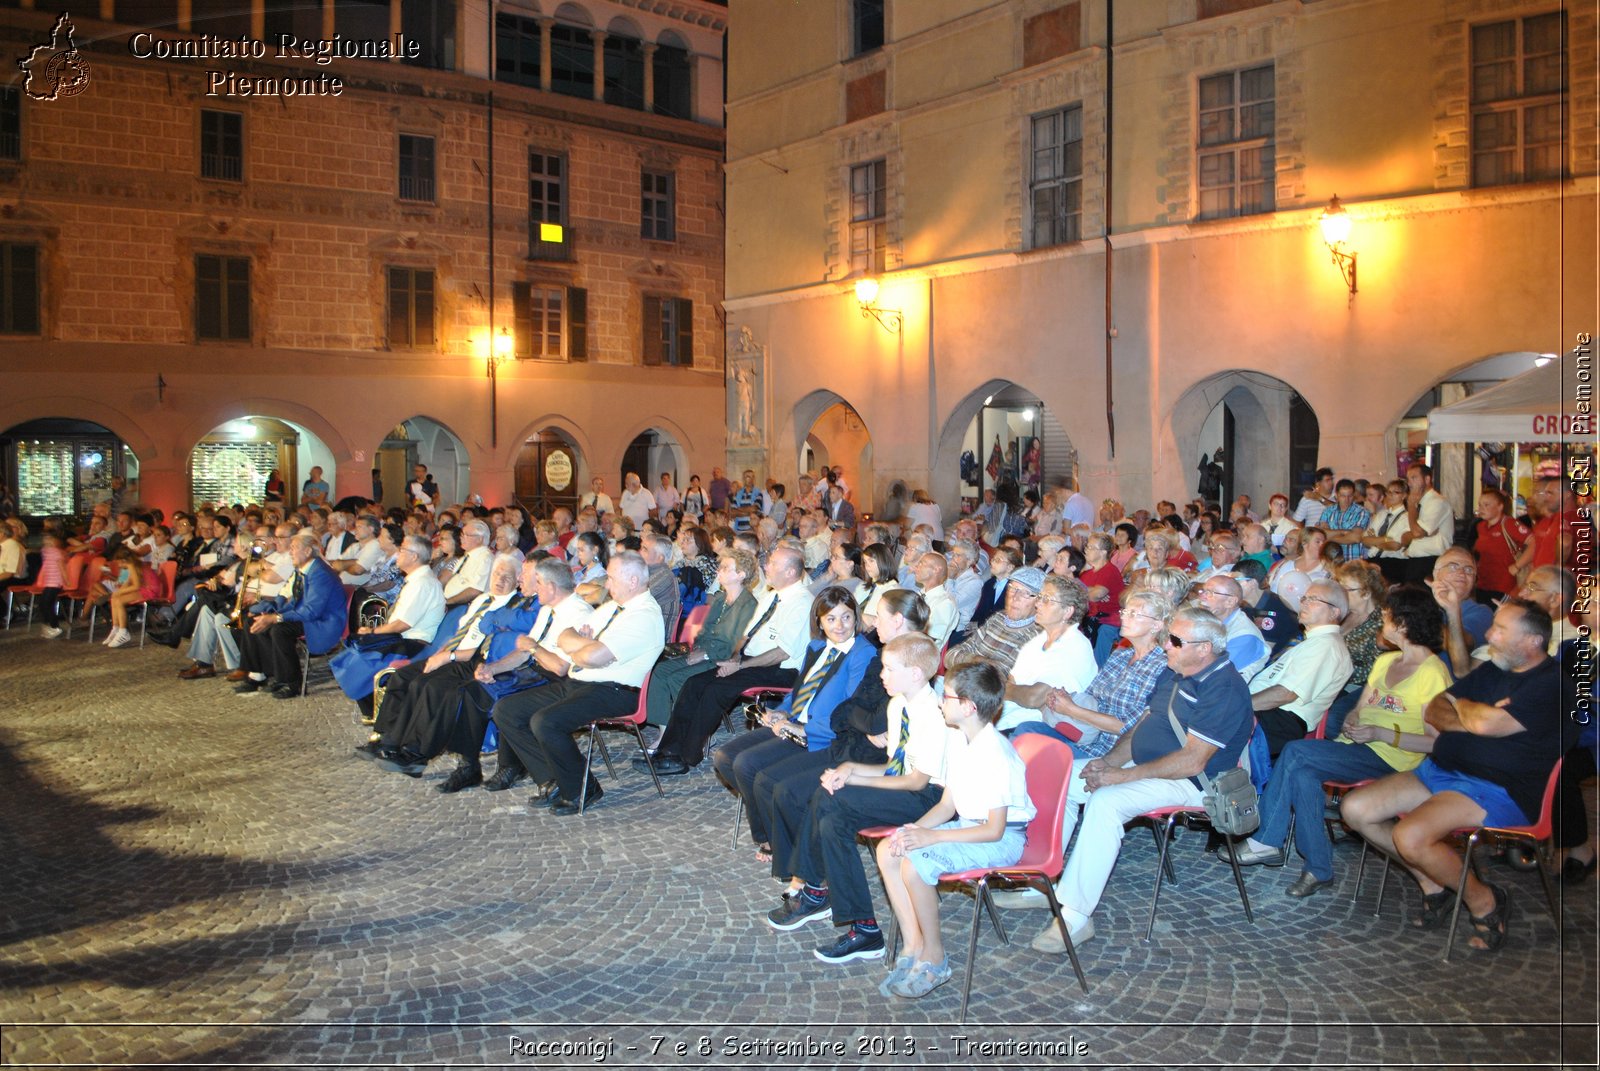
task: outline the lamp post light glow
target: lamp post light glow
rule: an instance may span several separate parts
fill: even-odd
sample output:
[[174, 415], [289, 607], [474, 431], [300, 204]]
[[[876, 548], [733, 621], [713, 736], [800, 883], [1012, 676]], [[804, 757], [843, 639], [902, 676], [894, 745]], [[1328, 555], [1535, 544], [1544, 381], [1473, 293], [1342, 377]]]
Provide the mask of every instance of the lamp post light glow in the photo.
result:
[[1352, 219], [1335, 194], [1319, 217], [1320, 231], [1335, 263], [1345, 280], [1352, 300], [1357, 290], [1357, 254], [1345, 248], [1352, 229]]
[[903, 313], [899, 310], [880, 307], [876, 303], [880, 290], [879, 281], [870, 276], [864, 276], [855, 283], [854, 291], [862, 316], [874, 318], [886, 331], [897, 333], [901, 330]]

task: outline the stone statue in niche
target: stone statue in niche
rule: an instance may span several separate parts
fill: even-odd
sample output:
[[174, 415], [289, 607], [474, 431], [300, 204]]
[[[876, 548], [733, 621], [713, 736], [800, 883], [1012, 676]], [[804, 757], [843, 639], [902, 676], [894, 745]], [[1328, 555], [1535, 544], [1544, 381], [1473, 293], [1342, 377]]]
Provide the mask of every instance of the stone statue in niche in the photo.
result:
[[749, 325], [740, 325], [730, 340], [728, 422], [730, 447], [761, 447], [765, 441], [763, 402], [763, 380], [766, 356], [766, 348], [756, 341]]
[[742, 444], [756, 443], [760, 440], [756, 424], [756, 386], [757, 374], [752, 362], [741, 362], [735, 366], [733, 374], [736, 394], [736, 414], [735, 441]]

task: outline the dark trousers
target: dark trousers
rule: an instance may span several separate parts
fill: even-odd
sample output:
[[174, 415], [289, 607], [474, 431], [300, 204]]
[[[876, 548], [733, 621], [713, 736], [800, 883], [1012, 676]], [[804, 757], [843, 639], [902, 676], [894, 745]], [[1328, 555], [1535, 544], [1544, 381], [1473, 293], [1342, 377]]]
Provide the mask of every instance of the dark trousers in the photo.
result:
[[805, 879], [809, 884], [829, 887], [833, 921], [838, 926], [875, 917], [871, 895], [856, 835], [862, 830], [880, 825], [900, 825], [920, 820], [943, 796], [943, 787], [931, 783], [920, 791], [887, 790], [857, 785], [846, 786], [831, 794], [819, 786], [814, 790], [802, 836], [794, 851], [791, 873]]
[[58, 587], [44, 588], [41, 593], [34, 598], [37, 603], [42, 599], [41, 607], [43, 612], [45, 624], [51, 627], [58, 627], [60, 619], [57, 607], [62, 590]]
[[295, 648], [296, 641], [303, 636], [303, 628], [300, 623], [279, 621], [257, 634], [245, 628], [240, 631], [241, 668], [248, 672], [265, 674], [268, 679], [280, 684], [297, 683], [300, 677], [299, 661]]
[[1309, 733], [1304, 721], [1292, 712], [1281, 709], [1256, 711], [1256, 716], [1266, 736], [1270, 757], [1276, 760], [1288, 742], [1305, 738]]
[[759, 774], [775, 766], [781, 766], [791, 759], [804, 759], [807, 754], [803, 744], [776, 736], [766, 725], [758, 727], [737, 736], [712, 752], [712, 762], [718, 777], [744, 801], [746, 818], [755, 844], [765, 844], [770, 840], [768, 816], [757, 799], [756, 779]]
[[[473, 678], [476, 662], [454, 662], [422, 677], [412, 688], [409, 718], [396, 731], [399, 746], [408, 751], [431, 758], [447, 750], [461, 755], [468, 766], [477, 766], [489, 709], [493, 707], [493, 699]], [[481, 710], [481, 716], [476, 721], [476, 737], [464, 725], [468, 709]]]
[[1372, 560], [1379, 568], [1386, 582], [1392, 585], [1406, 582], [1408, 571], [1409, 559], [1380, 557]]
[[1429, 556], [1427, 557], [1415, 557], [1406, 559], [1405, 582], [1418, 583], [1424, 583], [1432, 578], [1434, 567], [1438, 556]]
[[1557, 847], [1571, 849], [1587, 843], [1589, 836], [1589, 819], [1581, 785], [1596, 773], [1594, 754], [1588, 746], [1579, 746], [1567, 752], [1558, 784], [1555, 810]]
[[808, 821], [810, 800], [817, 790], [821, 773], [835, 764], [827, 751], [808, 752], [787, 757], [759, 772], [754, 779], [751, 810], [759, 811], [767, 826], [775, 867], [780, 860], [787, 864], [782, 876], [785, 880], [798, 874], [792, 866], [797, 844]]
[[760, 687], [786, 688], [794, 685], [796, 670], [773, 667], [742, 669], [724, 678], [711, 673], [691, 677], [683, 686], [657, 749], [658, 754], [674, 756], [690, 766], [697, 766], [704, 758], [706, 745], [727, 712], [731, 710], [745, 690]]
[[410, 719], [414, 689], [425, 676], [424, 671], [426, 660], [416, 660], [394, 670], [389, 676], [385, 685], [382, 704], [377, 711], [374, 729], [380, 736], [385, 745], [394, 746], [399, 744], [398, 728], [406, 724]]
[[506, 698], [495, 706], [495, 718], [500, 734], [501, 756], [509, 749], [519, 763], [537, 782], [556, 781], [561, 798], [576, 801], [584, 787], [584, 753], [573, 739], [573, 733], [595, 721], [631, 713], [637, 709], [640, 690], [606, 682], [563, 680]]
[[[428, 646], [422, 640], [391, 637], [381, 645], [370, 649], [381, 652], [382, 657], [369, 656], [370, 677], [375, 677], [387, 664], [388, 660], [411, 658]], [[386, 687], [385, 698], [387, 706], [388, 695], [387, 688], [399, 684], [402, 690], [397, 700], [401, 705], [387, 723], [392, 725], [405, 709], [409, 700], [405, 690], [416, 676], [421, 674], [425, 659], [399, 668], [390, 679], [390, 685]], [[357, 697], [356, 702], [364, 718], [374, 717], [374, 692], [368, 689], [367, 694]], [[384, 722], [375, 720], [375, 727], [381, 736], [384, 731]], [[413, 674], [406, 678], [397, 680], [402, 670], [414, 670]]]

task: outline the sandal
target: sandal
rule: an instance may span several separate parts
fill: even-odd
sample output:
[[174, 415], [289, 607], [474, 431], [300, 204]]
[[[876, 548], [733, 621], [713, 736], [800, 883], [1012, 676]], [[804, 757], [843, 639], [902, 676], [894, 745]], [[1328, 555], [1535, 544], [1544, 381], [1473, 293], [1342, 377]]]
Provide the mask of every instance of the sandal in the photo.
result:
[[1510, 892], [1503, 887], [1491, 885], [1495, 906], [1486, 916], [1469, 916], [1469, 922], [1474, 932], [1469, 941], [1469, 947], [1479, 951], [1491, 952], [1500, 949], [1505, 939], [1510, 913]]
[[1450, 890], [1446, 889], [1432, 894], [1425, 894], [1422, 898], [1422, 908], [1410, 916], [1410, 926], [1415, 929], [1425, 931], [1438, 929], [1444, 924], [1446, 915], [1453, 902], [1454, 895]]
[[771, 845], [766, 843], [756, 845], [755, 856], [756, 861], [765, 863], [772, 861], [772, 852]]
[[915, 962], [902, 980], [885, 986], [890, 994], [904, 998], [915, 999], [923, 996], [949, 981], [952, 975], [947, 956], [941, 963], [935, 964], [924, 961]]

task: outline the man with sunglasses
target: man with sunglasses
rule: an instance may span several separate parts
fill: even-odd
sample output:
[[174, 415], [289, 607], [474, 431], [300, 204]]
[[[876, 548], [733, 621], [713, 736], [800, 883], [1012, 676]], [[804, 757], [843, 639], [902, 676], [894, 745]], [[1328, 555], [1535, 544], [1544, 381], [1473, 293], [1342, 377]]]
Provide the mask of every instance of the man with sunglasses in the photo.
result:
[[1336, 581], [1316, 580], [1301, 598], [1299, 620], [1305, 631], [1302, 641], [1289, 647], [1249, 682], [1252, 706], [1265, 733], [1271, 757], [1275, 760], [1288, 742], [1303, 738], [1315, 727], [1351, 675], [1353, 665], [1338, 624], [1348, 612], [1347, 596]]
[[[1158, 807], [1199, 805], [1203, 794], [1198, 774], [1214, 778], [1237, 764], [1254, 728], [1247, 686], [1227, 658], [1225, 626], [1206, 610], [1186, 606], [1173, 616], [1166, 641], [1167, 667], [1156, 680], [1148, 709], [1103, 758], [1092, 759], [1073, 774], [1089, 794], [1075, 845], [1056, 888], [1074, 946], [1094, 937], [1093, 917], [1120, 851], [1126, 821]], [[1065, 953], [1058, 928], [1053, 924], [1033, 940], [1032, 947], [1042, 952]], [[1062, 842], [1070, 838], [1075, 819], [1074, 808], [1068, 807]], [[1173, 725], [1174, 717], [1183, 730], [1181, 740]]]

